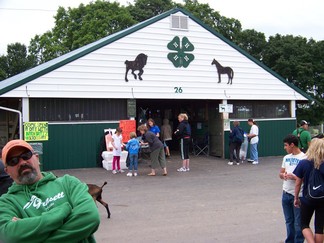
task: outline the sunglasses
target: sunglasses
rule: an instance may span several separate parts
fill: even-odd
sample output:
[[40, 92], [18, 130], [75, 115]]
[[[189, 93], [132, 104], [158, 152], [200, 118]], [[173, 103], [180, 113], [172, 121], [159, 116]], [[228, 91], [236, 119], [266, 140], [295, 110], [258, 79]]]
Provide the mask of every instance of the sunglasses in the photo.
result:
[[12, 166], [12, 167], [17, 165], [19, 162], [20, 158], [24, 160], [28, 160], [32, 157], [34, 153], [32, 151], [28, 151], [23, 153], [18, 156], [17, 156], [7, 159], [7, 166]]

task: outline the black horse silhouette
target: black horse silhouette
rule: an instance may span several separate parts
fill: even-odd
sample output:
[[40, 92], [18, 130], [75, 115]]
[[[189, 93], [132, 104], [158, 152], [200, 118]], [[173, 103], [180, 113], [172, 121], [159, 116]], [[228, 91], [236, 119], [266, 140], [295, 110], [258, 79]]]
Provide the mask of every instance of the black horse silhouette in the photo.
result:
[[216, 66], [216, 67], [218, 74], [218, 79], [219, 79], [218, 83], [222, 82], [221, 81], [221, 74], [227, 74], [228, 76], [228, 83], [226, 84], [232, 84], [232, 81], [234, 76], [234, 72], [231, 67], [224, 67], [215, 59], [214, 58], [211, 64], [211, 65], [215, 64]]
[[143, 68], [146, 64], [147, 62], [147, 58], [148, 56], [142, 53], [140, 53], [135, 59], [134, 61], [130, 61], [126, 60], [125, 62], [126, 66], [125, 81], [128, 82], [127, 75], [129, 70], [131, 69], [132, 70], [131, 74], [132, 73], [134, 77], [134, 79], [137, 79], [137, 75], [133, 72], [136, 70], [139, 70], [138, 76], [140, 81], [141, 79], [142, 81], [142, 77], [141, 77], [144, 72]]

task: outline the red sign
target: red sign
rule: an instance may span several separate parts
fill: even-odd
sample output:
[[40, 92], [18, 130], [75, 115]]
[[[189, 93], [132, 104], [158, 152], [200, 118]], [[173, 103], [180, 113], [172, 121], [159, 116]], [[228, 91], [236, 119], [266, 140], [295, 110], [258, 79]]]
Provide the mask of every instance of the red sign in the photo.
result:
[[136, 121], [134, 120], [120, 120], [120, 124], [119, 125], [122, 130], [123, 142], [123, 143], [127, 143], [129, 141], [130, 137], [130, 132], [135, 132], [136, 134]]

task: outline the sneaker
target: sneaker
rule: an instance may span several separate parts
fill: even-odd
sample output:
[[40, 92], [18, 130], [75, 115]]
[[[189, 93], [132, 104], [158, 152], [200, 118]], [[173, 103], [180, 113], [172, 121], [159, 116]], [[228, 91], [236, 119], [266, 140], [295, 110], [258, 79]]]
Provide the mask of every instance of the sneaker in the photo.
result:
[[135, 173], [132, 175], [137, 176], [138, 175], [137, 172], [133, 172]]
[[112, 174], [117, 174], [117, 171], [116, 170], [112, 170]]
[[120, 173], [124, 173], [125, 171], [121, 169], [122, 170], [119, 170]]
[[189, 172], [190, 170], [190, 168], [186, 168], [186, 172]]
[[240, 165], [240, 163], [238, 162], [235, 164]]
[[134, 175], [130, 172], [128, 172], [126, 176], [130, 177]]
[[249, 159], [247, 159], [247, 162], [251, 163], [255, 162], [253, 160]]
[[186, 172], [187, 171], [186, 168], [182, 167], [176, 170], [179, 172]]
[[253, 165], [257, 165], [258, 163], [258, 161], [253, 161], [252, 163]]
[[228, 165], [233, 165], [233, 162], [228, 162]]

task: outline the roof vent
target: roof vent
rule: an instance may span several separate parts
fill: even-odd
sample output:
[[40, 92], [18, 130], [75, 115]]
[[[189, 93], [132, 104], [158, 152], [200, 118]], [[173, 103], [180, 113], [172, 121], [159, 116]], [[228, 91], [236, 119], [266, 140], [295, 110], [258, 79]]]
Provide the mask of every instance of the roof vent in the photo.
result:
[[188, 16], [171, 15], [171, 29], [184, 30], [188, 30]]

